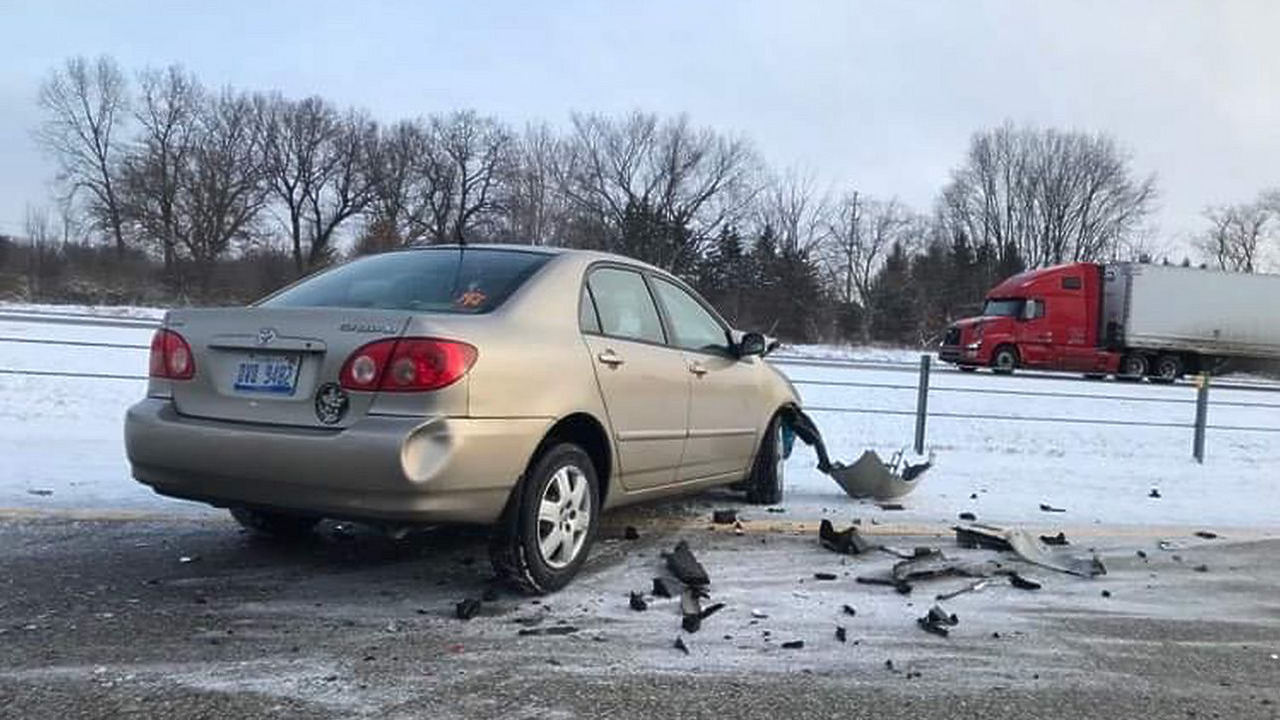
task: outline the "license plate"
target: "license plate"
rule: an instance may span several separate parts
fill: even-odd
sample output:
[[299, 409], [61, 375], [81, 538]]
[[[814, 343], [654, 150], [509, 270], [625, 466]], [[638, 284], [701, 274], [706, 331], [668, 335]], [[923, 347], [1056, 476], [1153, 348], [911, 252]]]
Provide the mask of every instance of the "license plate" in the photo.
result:
[[301, 359], [296, 355], [250, 355], [238, 363], [233, 385], [236, 391], [289, 395], [294, 394]]

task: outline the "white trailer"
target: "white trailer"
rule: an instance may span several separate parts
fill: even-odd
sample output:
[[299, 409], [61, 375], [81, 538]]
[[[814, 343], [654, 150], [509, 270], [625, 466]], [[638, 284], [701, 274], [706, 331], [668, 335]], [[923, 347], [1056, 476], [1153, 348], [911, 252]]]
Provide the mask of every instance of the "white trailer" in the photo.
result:
[[1184, 355], [1188, 365], [1205, 366], [1220, 358], [1280, 358], [1280, 275], [1231, 273], [1183, 267], [1129, 263], [1104, 266], [1103, 332], [1108, 345], [1118, 350]]

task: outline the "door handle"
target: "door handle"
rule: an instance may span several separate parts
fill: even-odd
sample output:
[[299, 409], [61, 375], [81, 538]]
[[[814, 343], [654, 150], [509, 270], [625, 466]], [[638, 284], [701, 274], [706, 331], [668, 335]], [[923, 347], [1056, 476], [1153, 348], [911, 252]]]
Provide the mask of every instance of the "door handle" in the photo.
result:
[[707, 368], [700, 363], [695, 361], [689, 364], [688, 368], [690, 372], [699, 377], [703, 376], [708, 372]]
[[625, 360], [610, 348], [597, 355], [597, 359], [602, 363], [614, 367], [624, 364]]

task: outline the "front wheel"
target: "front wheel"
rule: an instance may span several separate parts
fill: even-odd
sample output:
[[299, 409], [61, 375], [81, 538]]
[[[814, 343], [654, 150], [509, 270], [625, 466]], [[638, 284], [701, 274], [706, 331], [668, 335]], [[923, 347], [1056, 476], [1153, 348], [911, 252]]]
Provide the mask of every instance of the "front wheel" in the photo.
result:
[[1013, 373], [1018, 366], [1019, 362], [1017, 351], [1013, 347], [1005, 346], [998, 349], [995, 353], [992, 359], [992, 369], [994, 373], [1007, 375]]
[[746, 481], [748, 502], [760, 505], [770, 505], [782, 502], [787, 448], [786, 434], [782, 414], [774, 416], [766, 430], [749, 475]]
[[293, 540], [305, 537], [310, 534], [319, 521], [318, 517], [305, 516], [241, 507], [233, 507], [229, 511], [233, 518], [243, 527], [255, 534], [276, 539]]
[[599, 503], [596, 471], [590, 458], [577, 444], [559, 443], [548, 448], [537, 460], [512, 499], [492, 538], [490, 548], [491, 561], [497, 575], [518, 591], [528, 594], [545, 594], [562, 588], [570, 582], [585, 562], [598, 527]]

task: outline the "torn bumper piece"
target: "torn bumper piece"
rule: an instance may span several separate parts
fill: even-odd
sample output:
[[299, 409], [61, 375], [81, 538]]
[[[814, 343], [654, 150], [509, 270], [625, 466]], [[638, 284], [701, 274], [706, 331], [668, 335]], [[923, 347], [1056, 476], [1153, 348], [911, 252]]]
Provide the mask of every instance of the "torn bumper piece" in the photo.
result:
[[978, 523], [955, 527], [957, 542], [962, 547], [974, 548], [979, 547], [1015, 553], [1021, 559], [1031, 564], [1069, 574], [1085, 577], [1105, 575], [1106, 571], [1100, 559], [1093, 555], [1087, 556], [1073, 555], [1067, 552], [1051, 550], [1030, 533], [1021, 529], [1003, 529]]
[[818, 457], [818, 469], [832, 477], [848, 495], [856, 499], [888, 500], [903, 496], [915, 489], [918, 479], [932, 464], [932, 459], [914, 464], [907, 462], [902, 453], [896, 454], [892, 461], [886, 465], [874, 451], [868, 450], [852, 465], [831, 461], [820, 432], [810, 417], [796, 407], [782, 414], [786, 428], [805, 443], [813, 447]]

